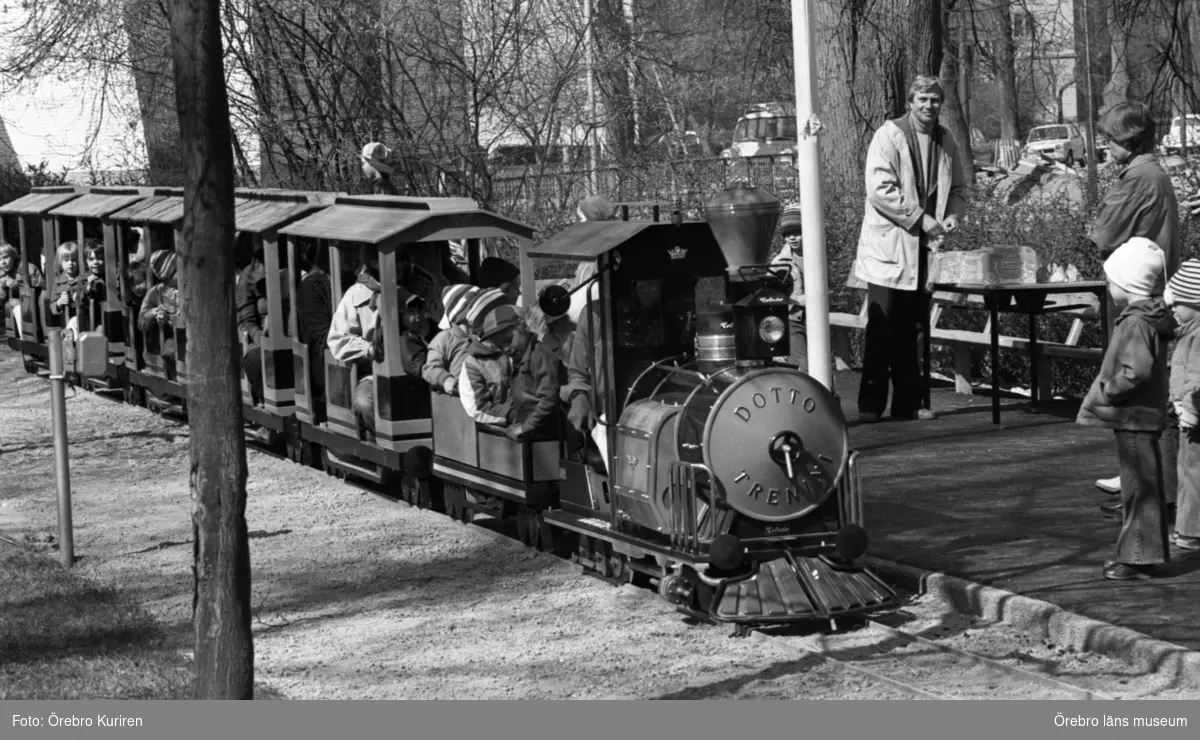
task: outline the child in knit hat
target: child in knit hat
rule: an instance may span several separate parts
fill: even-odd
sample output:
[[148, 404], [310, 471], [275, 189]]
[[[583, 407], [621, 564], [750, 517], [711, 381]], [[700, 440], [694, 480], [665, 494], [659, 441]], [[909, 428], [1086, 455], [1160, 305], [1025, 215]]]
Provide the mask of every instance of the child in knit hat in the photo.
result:
[[[505, 426], [512, 406], [511, 391], [513, 363], [510, 353], [513, 337], [521, 318], [513, 303], [502, 297], [500, 302], [481, 294], [471, 312], [476, 314], [472, 324], [470, 341], [459, 379], [458, 389], [465, 410], [476, 422]], [[486, 307], [476, 312], [481, 303]]]
[[1171, 537], [1171, 544], [1183, 550], [1200, 550], [1200, 439], [1198, 401], [1200, 394], [1200, 260], [1190, 259], [1182, 263], [1167, 285], [1164, 300], [1171, 307], [1177, 326], [1175, 334], [1177, 343], [1170, 362], [1170, 397], [1179, 420], [1180, 440], [1178, 463], [1178, 491], [1175, 530]]
[[790, 354], [786, 361], [797, 366], [803, 372], [808, 372], [807, 342], [804, 307], [804, 274], [802, 244], [802, 212], [800, 203], [791, 203], [784, 208], [778, 228], [783, 241], [782, 249], [771, 262], [772, 266], [782, 266], [787, 268], [791, 284], [791, 304], [789, 308]]
[[433, 389], [452, 395], [457, 393], [458, 380], [470, 341], [468, 330], [467, 313], [473, 301], [481, 292], [480, 288], [467, 284], [459, 284], [446, 287], [441, 295], [445, 311], [443, 322], [446, 324], [429, 345], [425, 363], [420, 374]]
[[1123, 244], [1103, 263], [1111, 298], [1120, 310], [1100, 370], [1081, 407], [1076, 421], [1080, 424], [1113, 428], [1117, 442], [1121, 489], [1123, 527], [1118, 537], [1115, 559], [1105, 563], [1103, 577], [1114, 580], [1133, 580], [1152, 576], [1156, 566], [1168, 560], [1166, 509], [1163, 484], [1160, 439], [1165, 428], [1167, 399], [1167, 345], [1175, 324], [1163, 299], [1165, 262], [1163, 251], [1151, 240], [1136, 236]]

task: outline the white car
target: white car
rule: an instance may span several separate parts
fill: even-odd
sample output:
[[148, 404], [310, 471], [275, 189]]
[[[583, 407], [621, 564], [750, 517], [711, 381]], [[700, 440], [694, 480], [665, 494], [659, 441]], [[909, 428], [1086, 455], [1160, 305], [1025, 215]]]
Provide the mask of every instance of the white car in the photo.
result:
[[[1162, 146], [1168, 154], [1176, 153], [1182, 148], [1183, 142], [1181, 129], [1184, 117], [1176, 116], [1171, 122], [1169, 130], [1162, 142]], [[1200, 115], [1190, 114], [1186, 116], [1187, 121], [1186, 134], [1188, 150], [1193, 151], [1200, 149]]]
[[1077, 124], [1067, 123], [1041, 126], [1033, 128], [1029, 133], [1025, 148], [1028, 153], [1041, 154], [1051, 159], [1062, 162], [1069, 167], [1086, 159], [1086, 149], [1085, 136]]

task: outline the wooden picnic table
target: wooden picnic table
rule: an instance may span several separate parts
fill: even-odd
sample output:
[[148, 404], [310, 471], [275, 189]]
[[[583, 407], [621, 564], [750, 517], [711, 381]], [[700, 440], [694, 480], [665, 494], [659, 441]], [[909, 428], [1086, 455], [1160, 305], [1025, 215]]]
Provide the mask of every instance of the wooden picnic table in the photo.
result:
[[[994, 424], [1000, 424], [999, 352], [1000, 348], [999, 316], [1001, 312], [1027, 314], [1029, 322], [1029, 339], [1027, 351], [1031, 367], [1030, 395], [1032, 412], [1038, 411], [1038, 354], [1036, 318], [1040, 315], [1088, 307], [1088, 304], [1053, 302], [1049, 298], [1056, 295], [1090, 293], [1097, 296], [1101, 323], [1104, 333], [1104, 349], [1109, 341], [1109, 300], [1106, 281], [1077, 281], [1056, 283], [1013, 283], [988, 285], [956, 283], [935, 283], [932, 290], [980, 296], [986, 309], [990, 312], [990, 347], [992, 386], [992, 415]], [[929, 404], [930, 362], [930, 332], [927, 324], [924, 334], [924, 375], [926, 408]]]

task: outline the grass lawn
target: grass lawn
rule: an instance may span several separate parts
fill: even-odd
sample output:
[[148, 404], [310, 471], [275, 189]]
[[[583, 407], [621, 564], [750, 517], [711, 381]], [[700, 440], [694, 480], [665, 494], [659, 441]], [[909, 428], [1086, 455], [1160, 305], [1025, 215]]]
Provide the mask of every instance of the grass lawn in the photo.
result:
[[178, 640], [173, 643], [150, 615], [117, 590], [95, 587], [76, 574], [68, 571], [49, 555], [20, 548], [0, 540], [0, 700], [29, 699], [190, 699], [193, 679], [191, 664], [181, 655]]

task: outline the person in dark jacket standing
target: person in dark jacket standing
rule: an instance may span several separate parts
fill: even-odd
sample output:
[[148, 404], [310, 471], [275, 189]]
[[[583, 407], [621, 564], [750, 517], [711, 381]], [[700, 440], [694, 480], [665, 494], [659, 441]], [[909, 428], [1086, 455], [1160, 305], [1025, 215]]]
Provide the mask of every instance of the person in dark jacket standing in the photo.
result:
[[1117, 248], [1103, 265], [1113, 301], [1120, 309], [1099, 373], [1080, 408], [1077, 423], [1113, 429], [1117, 441], [1123, 520], [1114, 559], [1105, 563], [1103, 576], [1113, 580], [1132, 580], [1153, 576], [1156, 566], [1168, 560], [1166, 505], [1163, 482], [1163, 457], [1160, 447], [1168, 403], [1167, 344], [1174, 331], [1174, 321], [1163, 299], [1166, 265], [1164, 252], [1148, 239], [1136, 237]]
[[[1159, 163], [1155, 153], [1156, 135], [1153, 115], [1145, 104], [1135, 101], [1125, 101], [1114, 106], [1104, 113], [1099, 123], [1100, 130], [1109, 142], [1109, 149], [1114, 162], [1122, 167], [1114, 183], [1104, 195], [1098, 212], [1087, 237], [1098, 250], [1102, 259], [1106, 259], [1121, 245], [1135, 237], [1143, 237], [1152, 241], [1164, 252], [1166, 267], [1165, 280], [1170, 280], [1181, 261], [1181, 239], [1177, 197], [1171, 179]], [[1169, 504], [1174, 505], [1177, 493], [1176, 464], [1179, 446], [1178, 430], [1173, 409], [1168, 408], [1169, 420], [1162, 442], [1166, 496]], [[1120, 491], [1119, 477], [1096, 480], [1095, 486], [1116, 496]], [[1107, 515], [1120, 516], [1120, 505], [1101, 506]], [[1109, 315], [1114, 318], [1120, 312], [1112, 310]]]

